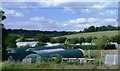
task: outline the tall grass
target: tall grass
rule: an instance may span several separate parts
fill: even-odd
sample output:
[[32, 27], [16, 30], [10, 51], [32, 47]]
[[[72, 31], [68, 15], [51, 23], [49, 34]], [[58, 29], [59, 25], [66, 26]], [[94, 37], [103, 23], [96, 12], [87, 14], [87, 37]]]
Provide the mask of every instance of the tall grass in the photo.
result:
[[5, 61], [7, 62], [3, 62], [2, 70], [3, 69], [117, 69], [117, 66], [109, 66], [111, 67], [103, 65], [102, 66], [98, 66], [95, 64], [86, 64], [72, 63], [65, 62], [63, 63], [47, 62], [42, 63], [38, 64], [23, 64], [19, 62], [13, 62]]

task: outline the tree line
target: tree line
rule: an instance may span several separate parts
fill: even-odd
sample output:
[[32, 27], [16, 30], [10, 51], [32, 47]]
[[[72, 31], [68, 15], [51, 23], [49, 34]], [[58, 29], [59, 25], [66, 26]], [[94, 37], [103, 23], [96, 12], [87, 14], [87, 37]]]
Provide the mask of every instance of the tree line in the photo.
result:
[[120, 26], [114, 27], [116, 26], [107, 25], [109, 26], [102, 26], [98, 27], [92, 26], [89, 27], [84, 29], [83, 32], [92, 32], [105, 31], [111, 31], [116, 30], [120, 30]]
[[11, 34], [12, 34], [23, 37], [34, 37], [38, 34], [44, 34], [48, 35], [52, 37], [55, 37], [60, 36], [73, 34], [80, 33], [93, 32], [103, 31], [107, 31], [120, 30], [120, 27], [119, 26], [115, 27], [116, 26], [107, 25], [109, 26], [101, 26], [99, 27], [91, 26], [87, 28], [86, 28], [82, 31], [77, 32], [75, 31], [55, 31], [57, 30], [53, 31], [45, 31], [35, 30], [31, 30], [17, 29], [7, 29], [8, 33]]
[[49, 36], [54, 37], [66, 35], [75, 34], [79, 32], [72, 31], [74, 32], [61, 31], [55, 31], [57, 30], [53, 31], [47, 31], [35, 30], [31, 30], [17, 29], [7, 29], [8, 33], [11, 34], [18, 36], [25, 37], [34, 37], [38, 34], [42, 34], [49, 35]]

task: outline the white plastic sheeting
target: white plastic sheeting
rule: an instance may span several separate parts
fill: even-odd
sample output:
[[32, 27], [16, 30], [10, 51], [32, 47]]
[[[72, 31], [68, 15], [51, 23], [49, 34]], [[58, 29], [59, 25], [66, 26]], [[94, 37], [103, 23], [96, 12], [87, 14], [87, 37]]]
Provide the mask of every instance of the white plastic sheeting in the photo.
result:
[[105, 60], [105, 64], [108, 65], [116, 65], [120, 64], [119, 60], [120, 56], [120, 55], [116, 54], [107, 54]]
[[18, 42], [16, 43], [17, 47], [25, 46], [28, 45], [32, 47], [36, 46], [38, 42], [36, 41], [32, 41], [34, 42]]
[[43, 50], [37, 50], [33, 52], [39, 53], [43, 53], [54, 52], [60, 51], [64, 51], [66, 49], [60, 48], [59, 49], [55, 49]]

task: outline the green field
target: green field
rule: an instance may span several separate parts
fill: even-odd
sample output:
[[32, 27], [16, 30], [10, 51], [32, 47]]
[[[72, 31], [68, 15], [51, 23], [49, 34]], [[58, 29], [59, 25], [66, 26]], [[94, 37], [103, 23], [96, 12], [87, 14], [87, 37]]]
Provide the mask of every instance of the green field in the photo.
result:
[[120, 32], [120, 31], [102, 31], [100, 32], [95, 32], [83, 33], [74, 34], [70, 35], [60, 36], [61, 37], [74, 38], [85, 37], [85, 38], [90, 36], [93, 37], [95, 36], [99, 38], [103, 36], [108, 36], [109, 37], [113, 36], [118, 35], [118, 32]]

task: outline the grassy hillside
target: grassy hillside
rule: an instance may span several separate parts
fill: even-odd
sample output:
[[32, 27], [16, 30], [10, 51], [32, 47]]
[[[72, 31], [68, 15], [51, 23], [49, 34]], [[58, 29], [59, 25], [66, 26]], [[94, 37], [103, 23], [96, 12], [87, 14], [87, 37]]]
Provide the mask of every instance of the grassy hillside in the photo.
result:
[[86, 37], [92, 36], [93, 38], [95, 36], [99, 38], [103, 36], [109, 36], [107, 37], [118, 35], [118, 32], [120, 32], [120, 31], [102, 31], [100, 32], [94, 32], [84, 33], [74, 34], [70, 35], [60, 36], [61, 37], [73, 38]]

